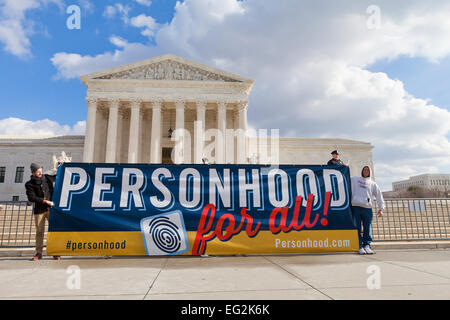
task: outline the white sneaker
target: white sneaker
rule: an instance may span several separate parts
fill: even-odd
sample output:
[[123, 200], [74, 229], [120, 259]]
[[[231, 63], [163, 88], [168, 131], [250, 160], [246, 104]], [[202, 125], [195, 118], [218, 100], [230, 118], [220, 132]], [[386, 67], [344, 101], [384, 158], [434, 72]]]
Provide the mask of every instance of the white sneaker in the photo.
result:
[[367, 254], [374, 254], [374, 252], [371, 248], [370, 245], [366, 245], [364, 248], [364, 250], [365, 250]]
[[367, 253], [364, 248], [360, 248], [359, 250], [359, 254], [363, 255]]

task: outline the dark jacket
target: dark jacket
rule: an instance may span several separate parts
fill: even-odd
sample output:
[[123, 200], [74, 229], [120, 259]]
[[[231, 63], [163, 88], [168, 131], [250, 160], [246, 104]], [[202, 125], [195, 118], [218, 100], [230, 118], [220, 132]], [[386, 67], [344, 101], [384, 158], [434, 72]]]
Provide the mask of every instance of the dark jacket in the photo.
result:
[[47, 175], [43, 175], [41, 179], [34, 176], [31, 176], [30, 180], [25, 184], [26, 192], [28, 199], [28, 201], [34, 203], [34, 208], [33, 213], [38, 214], [42, 213], [48, 210], [50, 207], [42, 201], [47, 200], [51, 201], [53, 193], [53, 184]]
[[341, 161], [343, 160], [337, 159], [332, 158], [332, 159], [328, 161], [327, 165], [343, 165], [345, 164]]

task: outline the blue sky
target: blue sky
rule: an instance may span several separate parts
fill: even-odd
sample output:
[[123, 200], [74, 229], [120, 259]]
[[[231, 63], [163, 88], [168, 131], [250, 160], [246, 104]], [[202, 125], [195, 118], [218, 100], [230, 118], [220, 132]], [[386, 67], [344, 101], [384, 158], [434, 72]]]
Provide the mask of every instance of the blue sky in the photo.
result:
[[378, 61], [367, 69], [374, 72], [383, 72], [387, 74], [393, 79], [398, 79], [402, 81], [407, 91], [419, 98], [428, 99], [434, 104], [450, 110], [450, 56], [438, 62], [431, 62], [423, 58], [414, 58], [402, 56], [391, 61], [387, 60]]
[[[385, 60], [377, 61], [367, 69], [374, 72], [381, 72], [385, 73], [392, 79], [397, 79], [401, 81], [407, 91], [415, 96], [429, 101], [433, 104], [450, 111], [450, 57], [446, 57], [438, 62], [433, 62], [423, 58], [417, 58], [402, 56], [392, 60]], [[450, 130], [446, 136], [450, 140]]]
[[[108, 38], [113, 34], [125, 37], [131, 41], [137, 41], [148, 42], [149, 40], [142, 36], [138, 29], [124, 25], [116, 20], [102, 17], [106, 6], [113, 5], [112, 1], [92, 1], [93, 7], [87, 10], [81, 6], [81, 29], [69, 30], [66, 26], [66, 20], [70, 15], [55, 4], [50, 4], [38, 10], [32, 10], [26, 13], [27, 19], [34, 21], [34, 34], [30, 37], [32, 57], [22, 58], [0, 49], [0, 69], [9, 76], [0, 78], [2, 105], [0, 109], [0, 118], [15, 117], [32, 121], [48, 118], [63, 124], [74, 125], [77, 121], [86, 119], [86, 105], [84, 99], [86, 95], [85, 87], [79, 79], [55, 79], [56, 70], [50, 60], [56, 51], [73, 52], [85, 55], [93, 55], [106, 51], [115, 50]], [[150, 7], [143, 6], [133, 1], [127, 1], [130, 8], [130, 14], [136, 12], [150, 14], [161, 24], [169, 22], [173, 16], [176, 1], [170, 0], [153, 0]]]
[[[84, 102], [85, 86], [77, 79], [55, 79], [55, 68], [50, 60], [55, 52], [74, 52], [83, 55], [93, 55], [115, 50], [115, 46], [108, 40], [112, 34], [125, 38], [130, 42], [155, 43], [140, 34], [140, 30], [123, 24], [119, 19], [108, 19], [104, 17], [105, 8], [115, 3], [110, 0], [101, 0], [91, 2], [90, 8], [84, 8], [79, 2], [82, 12], [81, 20], [82, 26], [81, 30], [69, 30], [66, 26], [66, 21], [69, 16], [64, 9], [55, 4], [49, 4], [40, 9], [27, 12], [26, 17], [34, 22], [34, 33], [30, 38], [32, 45], [32, 57], [22, 59], [4, 50], [0, 50], [0, 67], [9, 77], [1, 77], [0, 82], [2, 89], [2, 107], [0, 111], [0, 118], [15, 117], [33, 121], [48, 117], [61, 123], [72, 125], [85, 118], [86, 110]], [[366, 69], [375, 72], [385, 72], [390, 78], [401, 80], [408, 92], [419, 98], [427, 99], [434, 104], [450, 110], [450, 56], [438, 62], [431, 62], [425, 58], [412, 58], [404, 55], [392, 60], [386, 59], [377, 61]], [[148, 8], [134, 1], [121, 1], [130, 7], [130, 15], [144, 13], [151, 16], [160, 24], [170, 23], [174, 15], [176, 0], [153, 0]]]
[[[79, 79], [80, 75], [169, 53], [209, 65], [253, 79], [255, 83], [250, 98], [248, 119], [250, 126], [255, 128], [280, 129], [282, 136], [297, 137], [345, 138], [369, 142], [376, 147], [373, 152], [377, 179], [386, 191], [392, 181], [423, 173], [450, 173], [450, 26], [447, 22], [450, 3], [445, 0], [436, 0], [426, 4], [419, 0], [377, 1], [380, 15], [375, 17], [369, 9], [373, 1], [359, 0], [341, 2], [321, 0], [186, 0], [178, 2], [173, 0], [0, 0], [0, 68], [6, 76], [0, 78], [0, 134], [83, 134], [86, 115], [86, 89]], [[81, 30], [68, 30], [66, 8], [73, 3], [81, 7]], [[368, 22], [379, 21], [375, 29]]]

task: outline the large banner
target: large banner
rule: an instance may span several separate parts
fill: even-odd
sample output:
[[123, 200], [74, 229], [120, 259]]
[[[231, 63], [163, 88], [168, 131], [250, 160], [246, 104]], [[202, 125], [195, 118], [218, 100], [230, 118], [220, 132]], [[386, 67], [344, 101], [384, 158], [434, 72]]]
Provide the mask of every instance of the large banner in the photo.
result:
[[201, 255], [266, 254], [355, 251], [359, 249], [357, 231], [353, 223], [350, 202], [351, 197], [349, 169], [343, 166], [283, 165], [275, 167], [258, 165], [174, 165], [65, 163], [58, 169], [53, 198], [54, 206], [51, 211], [47, 241], [47, 254], [52, 255]]

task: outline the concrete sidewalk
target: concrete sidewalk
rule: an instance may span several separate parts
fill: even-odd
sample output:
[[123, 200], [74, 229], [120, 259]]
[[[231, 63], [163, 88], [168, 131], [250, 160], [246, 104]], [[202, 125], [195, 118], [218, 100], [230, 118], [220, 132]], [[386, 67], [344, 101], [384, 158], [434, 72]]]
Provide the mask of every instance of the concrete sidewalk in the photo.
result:
[[[386, 250], [378, 249], [374, 256], [362, 256], [353, 253], [335, 254], [310, 254], [279, 256], [201, 257], [170, 257], [114, 258], [110, 259], [96, 258], [65, 257], [60, 261], [55, 261], [49, 256], [38, 262], [31, 262], [28, 257], [0, 257], [0, 299], [186, 299], [221, 299], [231, 300], [256, 299], [450, 299], [450, 249], [418, 249]], [[80, 289], [76, 288], [76, 283], [80, 283]], [[375, 288], [369, 290], [368, 283]]]
[[[372, 243], [372, 247], [376, 250], [380, 249], [382, 250], [417, 249], [450, 249], [450, 240], [432, 240], [414, 241], [379, 241]], [[32, 247], [27, 247], [23, 248], [17, 247], [9, 247], [4, 248], [0, 248], [0, 257], [31, 257], [35, 253], [35, 249]], [[44, 253], [45, 255], [45, 248]]]
[[[372, 243], [372, 247], [376, 249], [386, 250], [411, 249], [450, 249], [450, 240], [423, 240], [421, 241], [411, 240], [409, 241], [378, 241]], [[32, 256], [35, 251], [34, 247], [5, 247], [0, 249], [0, 257], [19, 257]]]

